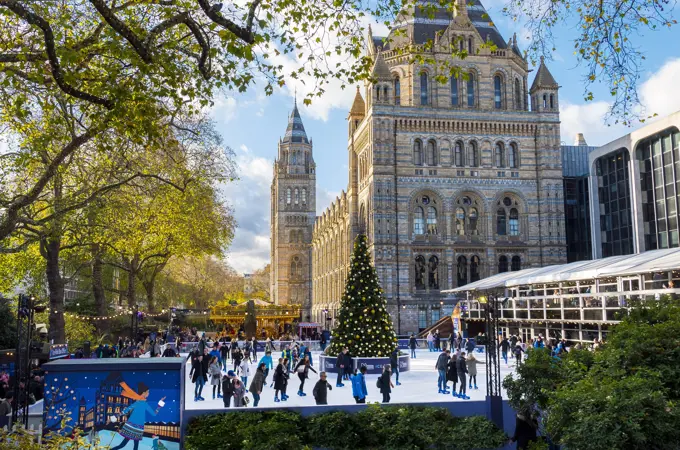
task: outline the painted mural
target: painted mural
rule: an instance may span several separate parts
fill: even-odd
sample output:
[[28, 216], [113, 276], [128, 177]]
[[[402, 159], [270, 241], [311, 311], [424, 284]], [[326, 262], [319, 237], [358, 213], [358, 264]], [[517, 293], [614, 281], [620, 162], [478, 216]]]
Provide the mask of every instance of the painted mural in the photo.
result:
[[[135, 370], [119, 371], [49, 372], [46, 375], [45, 403], [44, 416], [45, 432], [56, 431], [63, 433], [80, 433], [92, 443], [113, 450], [125, 449], [144, 450], [180, 450], [181, 409], [181, 383], [179, 370]], [[67, 427], [62, 426], [66, 419]]]

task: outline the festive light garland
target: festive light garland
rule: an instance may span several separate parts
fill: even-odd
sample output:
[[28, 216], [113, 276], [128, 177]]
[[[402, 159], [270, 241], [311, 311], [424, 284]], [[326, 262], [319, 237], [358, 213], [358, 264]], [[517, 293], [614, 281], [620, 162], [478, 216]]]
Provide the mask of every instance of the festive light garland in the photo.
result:
[[[125, 310], [118, 313], [112, 315], [102, 316], [88, 316], [64, 312], [65, 316], [78, 319], [99, 321], [102, 320], [110, 320], [118, 317], [130, 315], [135, 313], [135, 311], [129, 310]], [[136, 312], [141, 314], [146, 317], [158, 317], [167, 314], [168, 310], [163, 309], [160, 313], [148, 313], [141, 311]], [[56, 309], [53, 314], [57, 313]]]

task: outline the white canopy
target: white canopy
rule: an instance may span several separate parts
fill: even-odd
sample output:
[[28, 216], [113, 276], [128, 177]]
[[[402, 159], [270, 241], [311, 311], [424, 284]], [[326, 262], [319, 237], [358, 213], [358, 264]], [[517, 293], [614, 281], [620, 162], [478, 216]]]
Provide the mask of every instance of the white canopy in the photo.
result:
[[526, 269], [519, 271], [502, 273], [444, 292], [451, 293], [535, 284], [551, 283], [567, 281], [586, 280], [605, 277], [639, 274], [680, 269], [680, 248], [654, 250], [632, 255], [615, 256], [591, 261], [582, 261], [560, 265], [554, 265], [541, 268]]

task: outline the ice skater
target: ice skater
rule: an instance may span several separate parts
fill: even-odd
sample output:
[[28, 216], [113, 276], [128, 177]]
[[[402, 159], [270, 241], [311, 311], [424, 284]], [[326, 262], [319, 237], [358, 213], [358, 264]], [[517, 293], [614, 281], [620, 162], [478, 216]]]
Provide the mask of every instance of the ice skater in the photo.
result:
[[[135, 401], [122, 411], [121, 415], [130, 415], [119, 433], [124, 438], [121, 443], [110, 450], [119, 450], [125, 448], [130, 441], [133, 441], [133, 446], [134, 450], [138, 450], [139, 446], [139, 442], [143, 439], [145, 422], [147, 413], [153, 416], [157, 415], [159, 411], [164, 405], [165, 396], [158, 401], [158, 407], [154, 410], [147, 402], [149, 394], [149, 387], [141, 381], [138, 385], [137, 392], [133, 391], [124, 381], [119, 384], [123, 390], [121, 395]], [[116, 422], [118, 418], [113, 416], [111, 421]]]
[[447, 365], [449, 361], [450, 357], [450, 352], [447, 348], [447, 350], [441, 353], [438, 358], [436, 363], [435, 368], [438, 372], [438, 393], [447, 394], [450, 392], [447, 389], [447, 378], [446, 374], [447, 370]]
[[460, 387], [458, 395], [458, 398], [464, 399], [468, 399], [471, 397], [466, 396], [466, 387], [467, 389], [466, 380], [467, 366], [466, 361], [465, 352], [461, 352], [458, 358], [456, 363], [457, 373], [460, 383]]
[[305, 355], [298, 363], [295, 370], [300, 380], [300, 384], [299, 389], [297, 394], [300, 396], [306, 396], [306, 393], [304, 393], [304, 387], [305, 381], [308, 377], [309, 370], [311, 370], [316, 374], [317, 374], [316, 370], [311, 366], [310, 360], [308, 355]]
[[477, 374], [477, 365], [478, 361], [473, 354], [474, 353], [469, 353], [466, 362], [469, 378], [469, 384], [468, 388], [473, 390], [473, 384], [476, 391], [478, 388], [476, 383], [477, 379], [476, 380]]

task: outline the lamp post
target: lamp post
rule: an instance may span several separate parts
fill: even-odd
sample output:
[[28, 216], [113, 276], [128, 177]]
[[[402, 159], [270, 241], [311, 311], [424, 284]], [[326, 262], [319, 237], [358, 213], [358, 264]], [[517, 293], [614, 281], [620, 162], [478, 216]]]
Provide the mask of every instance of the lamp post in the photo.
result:
[[486, 336], [486, 362], [487, 400], [490, 411], [491, 420], [501, 429], [503, 429], [503, 409], [501, 391], [500, 364], [498, 349], [498, 339], [499, 319], [498, 314], [499, 302], [496, 296], [488, 293], [478, 299], [483, 306]]

